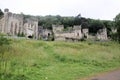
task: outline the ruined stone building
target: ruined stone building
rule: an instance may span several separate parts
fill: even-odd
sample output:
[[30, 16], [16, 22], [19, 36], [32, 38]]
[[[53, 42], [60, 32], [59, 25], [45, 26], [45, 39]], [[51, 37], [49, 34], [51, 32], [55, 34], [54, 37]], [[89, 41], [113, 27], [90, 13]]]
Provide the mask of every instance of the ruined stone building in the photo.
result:
[[52, 29], [53, 30], [43, 29], [43, 27], [39, 26], [38, 30], [39, 34], [39, 38], [44, 39], [42, 40], [47, 40], [50, 35], [53, 35], [54, 36], [54, 40], [57, 41], [79, 41], [83, 39], [87, 39], [98, 40], [107, 40], [108, 39], [107, 36], [107, 29], [106, 28], [100, 29], [98, 31], [94, 36], [89, 34], [89, 29], [87, 28], [81, 28], [81, 25], [75, 25], [69, 29], [67, 30], [65, 30], [63, 25], [52, 25]]
[[55, 40], [59, 40], [60, 42], [60, 40], [64, 41], [68, 40], [75, 41], [79, 41], [83, 39], [84, 37], [84, 39], [88, 39], [92, 38], [94, 40], [107, 40], [108, 39], [107, 36], [107, 29], [105, 28], [97, 30], [99, 31], [93, 36], [92, 37], [89, 33], [89, 29], [87, 28], [81, 28], [81, 25], [74, 25], [71, 30], [65, 31], [64, 30], [64, 26], [62, 25], [52, 25], [52, 27], [54, 35]]
[[[41, 38], [45, 40], [49, 39], [49, 37], [54, 37], [54, 40], [59, 40], [66, 41], [64, 40], [78, 41], [84, 38], [88, 39], [91, 38], [89, 33], [89, 29], [87, 28], [81, 28], [81, 25], [75, 25], [71, 27], [68, 27], [71, 29], [65, 30], [63, 25], [52, 25], [52, 30], [44, 29], [40, 25], [38, 28], [38, 21], [36, 17], [31, 17], [27, 18], [22, 14], [16, 14], [9, 12], [9, 9], [5, 9], [4, 11], [4, 15], [0, 18], [0, 33], [2, 33], [12, 36], [17, 36], [19, 33], [19, 35], [21, 34], [25, 34], [23, 35], [27, 38], [41, 39]], [[102, 40], [107, 40], [107, 32], [106, 28], [99, 30], [95, 36], [95, 38]], [[113, 30], [114, 32], [117, 30]]]
[[61, 40], [66, 41], [64, 40], [78, 41], [83, 38], [83, 35], [87, 37], [88, 35], [88, 29], [86, 29], [82, 30], [81, 27], [82, 26], [77, 25], [72, 27], [74, 28], [70, 29], [72, 30], [64, 31], [64, 26], [62, 25], [53, 25], [52, 28], [53, 28], [54, 36], [55, 40]]
[[9, 9], [5, 9], [4, 12], [4, 14], [0, 20], [0, 33], [9, 34], [7, 35], [15, 36], [19, 34], [23, 34], [27, 37], [33, 38], [32, 37], [37, 39], [38, 37], [38, 20], [34, 17], [29, 18], [25, 18], [23, 14], [16, 14], [9, 12]]
[[40, 27], [39, 25], [38, 30], [39, 39], [48, 40], [48, 38], [50, 35], [54, 35], [52, 33], [52, 30], [46, 29], [44, 29], [41, 25]]
[[108, 39], [107, 36], [107, 30], [108, 29], [104, 28], [102, 29], [101, 29], [98, 31], [96, 35], [97, 39], [102, 40], [107, 40]]

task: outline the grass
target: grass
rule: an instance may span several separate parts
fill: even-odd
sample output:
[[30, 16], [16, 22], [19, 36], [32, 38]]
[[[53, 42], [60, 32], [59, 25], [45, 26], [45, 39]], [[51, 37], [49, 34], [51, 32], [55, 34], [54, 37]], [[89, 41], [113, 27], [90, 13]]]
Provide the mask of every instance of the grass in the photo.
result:
[[81, 42], [77, 43], [61, 42], [48, 42], [32, 40], [13, 40], [13, 42], [10, 46], [10, 49], [4, 53], [4, 58], [0, 63], [0, 80], [75, 80], [90, 76], [95, 74], [111, 70], [120, 67], [120, 46], [118, 43], [114, 42]]

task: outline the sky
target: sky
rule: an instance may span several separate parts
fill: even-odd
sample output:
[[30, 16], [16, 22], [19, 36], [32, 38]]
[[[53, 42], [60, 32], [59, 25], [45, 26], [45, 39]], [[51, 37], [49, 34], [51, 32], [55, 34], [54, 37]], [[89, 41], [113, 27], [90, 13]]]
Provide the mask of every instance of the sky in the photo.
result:
[[113, 20], [114, 17], [119, 13], [120, 13], [120, 0], [0, 0], [0, 10], [1, 8], [3, 12], [5, 8], [8, 8], [10, 12], [17, 13], [21, 13], [21, 12], [25, 14], [33, 15], [38, 16], [38, 15], [42, 16], [49, 15], [53, 15], [70, 16], [76, 16], [80, 13], [82, 17], [97, 19], [106, 20]]

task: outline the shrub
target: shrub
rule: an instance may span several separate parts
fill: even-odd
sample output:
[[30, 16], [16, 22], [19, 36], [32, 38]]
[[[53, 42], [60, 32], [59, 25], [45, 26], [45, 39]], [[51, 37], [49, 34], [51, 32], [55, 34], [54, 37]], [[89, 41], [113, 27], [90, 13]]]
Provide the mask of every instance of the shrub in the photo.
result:
[[4, 36], [0, 36], [0, 46], [7, 45], [9, 45], [11, 40], [3, 37]]
[[[6, 57], [4, 57], [5, 52], [8, 52], [10, 50], [10, 46], [9, 45], [11, 41], [10, 39], [5, 38], [4, 36], [0, 36], [0, 68], [2, 68], [2, 65], [4, 68], [3, 72], [4, 72], [4, 74], [6, 74], [7, 62], [6, 60], [8, 57], [6, 58]], [[2, 64], [3, 63], [3, 64]], [[5, 64], [5, 65], [4, 64]], [[4, 65], [4, 66], [3, 65]]]
[[111, 37], [113, 41], [117, 41], [118, 39], [118, 33], [111, 33]]

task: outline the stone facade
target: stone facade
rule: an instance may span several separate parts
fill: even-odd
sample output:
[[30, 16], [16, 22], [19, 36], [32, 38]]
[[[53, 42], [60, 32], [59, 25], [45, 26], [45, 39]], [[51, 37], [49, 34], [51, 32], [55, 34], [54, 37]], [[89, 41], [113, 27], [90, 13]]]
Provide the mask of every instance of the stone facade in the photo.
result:
[[96, 34], [97, 39], [102, 40], [107, 40], [108, 39], [107, 36], [107, 29], [105, 28], [101, 29], [97, 32], [97, 36]]
[[[98, 30], [97, 34], [94, 35], [96, 36], [90, 36], [88, 28], [81, 29], [81, 25], [74, 25], [73, 27], [69, 27], [69, 29], [67, 31], [65, 30], [63, 25], [52, 25], [52, 30], [44, 29], [40, 25], [38, 28], [38, 21], [36, 17], [33, 17], [25, 18], [23, 14], [22, 13], [20, 14], [15, 14], [8, 11], [10, 10], [6, 9], [4, 10], [4, 14], [0, 19], [0, 33], [9, 34], [7, 35], [15, 36], [19, 34], [23, 34], [27, 37], [25, 38], [32, 38], [36, 39], [41, 38], [45, 40], [52, 38], [54, 38], [54, 40], [60, 40], [64, 41], [69, 40], [74, 41], [78, 41], [84, 38], [86, 39], [90, 38], [94, 38], [93, 37], [100, 40], [107, 40], [107, 30], [106, 28]], [[114, 29], [113, 28], [112, 32], [116, 32], [118, 30]]]
[[84, 39], [91, 39], [92, 38], [94, 40], [98, 40], [96, 39], [103, 40], [108, 40], [107, 35], [107, 29], [106, 28], [100, 29], [98, 30], [97, 34], [96, 34], [93, 36], [92, 37], [89, 33], [89, 29], [87, 28], [83, 28], [82, 30], [81, 25], [73, 26], [74, 27], [70, 30], [66, 31], [64, 31], [64, 26], [62, 25], [53, 25], [52, 29], [53, 27], [54, 37], [55, 40], [64, 41], [69, 40], [74, 41], [78, 41]]
[[4, 15], [0, 20], [0, 33], [2, 33], [10, 35], [15, 36], [19, 34], [23, 34], [22, 33], [27, 37], [29, 37], [32, 36], [30, 37], [35, 36], [33, 37], [37, 39], [38, 37], [38, 20], [34, 18], [25, 18], [22, 13], [20, 14], [16, 14], [9, 12], [9, 9], [5, 9], [4, 11]]
[[68, 40], [80, 40], [83, 36], [81, 30], [81, 26], [73, 26], [73, 29], [69, 31], [64, 31], [64, 26], [62, 25], [58, 26], [60, 25], [56, 25], [55, 27], [55, 25], [51, 28], [53, 28], [54, 35], [54, 39], [57, 40], [63, 41]]
[[37, 19], [33, 18], [28, 18], [30, 19], [26, 19], [24, 23], [24, 27], [23, 25], [24, 28], [24, 32], [27, 38], [28, 37], [32, 37], [36, 39], [38, 39], [38, 23]]
[[86, 38], [89, 38], [89, 32], [88, 28], [84, 28], [86, 29], [82, 29], [83, 36]]
[[52, 29], [54, 33], [58, 32], [62, 32], [64, 28], [64, 26], [62, 25], [52, 25]]
[[45, 29], [44, 30], [42, 26], [39, 26], [38, 29], [39, 39], [48, 40], [48, 36], [49, 38], [52, 34], [52, 30]]

